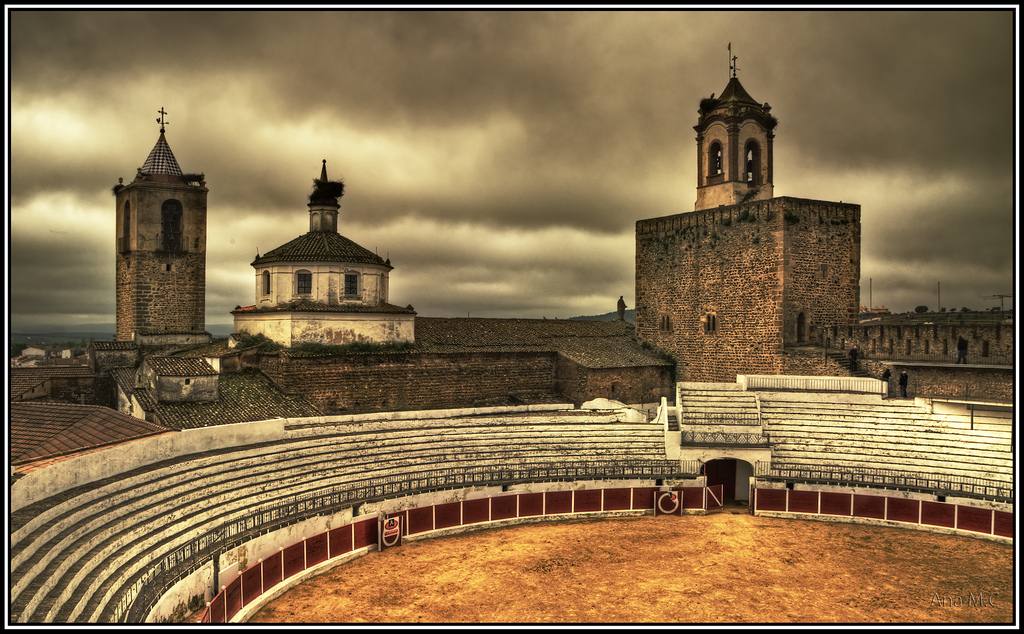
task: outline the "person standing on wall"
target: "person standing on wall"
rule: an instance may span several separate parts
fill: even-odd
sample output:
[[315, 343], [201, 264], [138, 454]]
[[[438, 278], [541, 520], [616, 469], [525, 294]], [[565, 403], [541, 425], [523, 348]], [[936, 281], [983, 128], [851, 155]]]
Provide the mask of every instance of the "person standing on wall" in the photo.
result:
[[908, 374], [906, 370], [902, 370], [899, 377], [899, 385], [901, 393], [902, 398], [907, 398], [907, 389], [909, 381]]
[[619, 321], [624, 321], [626, 306], [623, 296], [620, 297], [617, 303], [617, 311]]
[[957, 343], [957, 364], [966, 364], [967, 351], [968, 347], [968, 342], [963, 336], [959, 336]]
[[887, 366], [883, 372], [881, 376], [881, 380], [885, 383], [885, 393], [886, 397], [891, 395], [890, 383], [892, 374], [891, 369]]
[[850, 363], [850, 367], [851, 371], [855, 371], [858, 369], [859, 349], [855, 343], [850, 349], [848, 354]]

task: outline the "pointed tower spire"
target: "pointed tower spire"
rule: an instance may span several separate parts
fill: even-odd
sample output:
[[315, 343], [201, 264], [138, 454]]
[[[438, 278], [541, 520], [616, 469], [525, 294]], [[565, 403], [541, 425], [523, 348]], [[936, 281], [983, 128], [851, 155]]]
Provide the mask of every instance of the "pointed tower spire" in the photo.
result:
[[328, 179], [326, 169], [326, 159], [322, 159], [322, 169], [320, 179], [323, 182], [327, 182]]

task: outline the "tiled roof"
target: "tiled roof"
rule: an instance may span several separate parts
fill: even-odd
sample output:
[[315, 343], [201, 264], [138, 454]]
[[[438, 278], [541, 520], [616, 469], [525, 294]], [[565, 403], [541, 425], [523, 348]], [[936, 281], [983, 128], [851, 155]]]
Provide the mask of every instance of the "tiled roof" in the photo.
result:
[[162, 131], [158, 140], [140, 169], [143, 173], [150, 174], [173, 175], [182, 176], [182, 171], [167, 142]]
[[16, 377], [22, 378], [27, 377], [40, 377], [40, 379], [53, 378], [90, 378], [94, 376], [92, 369], [87, 366], [35, 366], [37, 367], [17, 368], [10, 368], [10, 375], [12, 380]]
[[310, 231], [256, 258], [251, 265], [278, 262], [331, 262], [375, 264], [385, 266], [390, 266], [374, 252], [368, 250], [336, 232], [330, 231]]
[[718, 98], [719, 102], [742, 102], [756, 105], [760, 105], [744, 88], [736, 77], [731, 77], [726, 87]]
[[672, 363], [643, 347], [634, 337], [632, 325], [626, 322], [614, 321], [460, 318], [439, 318], [417, 317], [415, 327], [417, 345], [426, 352], [461, 352], [548, 351], [560, 353], [585, 367], [594, 368], [665, 366]]
[[31, 376], [12, 376], [10, 380], [10, 392], [9, 399], [13, 400], [45, 383], [49, 379], [45, 377]]
[[416, 314], [411, 307], [401, 307], [386, 303], [374, 305], [354, 304], [345, 304], [333, 305], [307, 300], [296, 301], [284, 303], [273, 306], [245, 306], [232, 311], [232, 314], [273, 312], [326, 312], [349, 313], [383, 313]]
[[185, 402], [175, 403], [162, 403], [156, 406], [156, 413], [162, 425], [175, 429], [192, 428], [284, 417], [318, 416], [322, 413], [305, 398], [289, 396], [280, 391], [272, 381], [260, 372], [251, 370], [221, 375], [219, 382], [219, 398], [217, 402], [194, 403]]
[[92, 341], [89, 346], [96, 350], [133, 350], [138, 348], [137, 344], [133, 341]]
[[134, 368], [125, 368], [119, 367], [110, 369], [110, 373], [115, 382], [124, 394], [129, 398], [136, 387], [136, 373], [138, 371]]
[[213, 340], [207, 343], [193, 345], [179, 348], [164, 354], [166, 356], [198, 358], [209, 357], [220, 357], [233, 352], [228, 346], [228, 342], [227, 338]]
[[158, 356], [149, 356], [145, 361], [158, 375], [180, 377], [205, 376], [218, 375], [217, 371], [201, 358]]
[[115, 410], [99, 406], [58, 403], [16, 402], [10, 404], [10, 424], [11, 458], [12, 463], [26, 462], [70, 453], [168, 431], [164, 427], [125, 415]]

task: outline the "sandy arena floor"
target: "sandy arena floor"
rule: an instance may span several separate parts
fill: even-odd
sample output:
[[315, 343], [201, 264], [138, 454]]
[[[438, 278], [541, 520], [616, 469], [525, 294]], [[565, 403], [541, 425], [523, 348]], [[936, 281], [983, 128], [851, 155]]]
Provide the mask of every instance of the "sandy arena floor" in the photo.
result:
[[[367, 556], [337, 567], [292, 589], [263, 608], [251, 622], [951, 622], [1012, 622], [1012, 547], [970, 538], [883, 527], [755, 517], [746, 514], [722, 513], [709, 516], [669, 516], [526, 525], [421, 541]], [[971, 594], [984, 605], [966, 606]]]

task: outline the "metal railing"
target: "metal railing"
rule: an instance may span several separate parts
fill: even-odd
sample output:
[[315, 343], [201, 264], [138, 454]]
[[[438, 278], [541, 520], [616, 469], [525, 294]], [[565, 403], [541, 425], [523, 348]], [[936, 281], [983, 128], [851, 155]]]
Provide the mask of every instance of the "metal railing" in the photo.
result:
[[285, 501], [228, 521], [165, 553], [129, 579], [113, 596], [120, 598], [108, 601], [101, 614], [102, 622], [142, 622], [161, 596], [176, 583], [193, 572], [214, 555], [246, 542], [258, 535], [270, 532], [314, 516], [332, 513], [356, 504], [444, 489], [455, 489], [463, 487], [550, 481], [648, 479], [684, 479], [698, 476], [700, 467], [698, 461], [638, 459], [588, 463], [583, 461], [551, 463], [536, 463], [510, 467], [450, 468], [434, 470], [414, 476], [398, 475], [375, 479], [371, 484], [343, 485], [295, 495]]
[[900, 470], [863, 467], [829, 468], [825, 467], [808, 467], [782, 464], [774, 466], [766, 462], [760, 461], [755, 464], [755, 476], [771, 480], [797, 481], [826, 484], [919, 491], [942, 495], [962, 496], [1004, 502], [1013, 502], [1013, 489], [1009, 483], [968, 476], [942, 475], [925, 475]]
[[769, 447], [769, 438], [767, 433], [746, 433], [683, 431], [681, 435], [681, 445], [686, 446], [719, 446], [723, 445], [749, 447]]
[[695, 425], [761, 425], [760, 416], [755, 412], [745, 413], [747, 412], [726, 413], [706, 412], [688, 413], [684, 408], [680, 424]]

